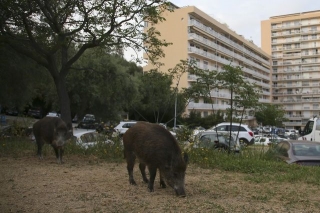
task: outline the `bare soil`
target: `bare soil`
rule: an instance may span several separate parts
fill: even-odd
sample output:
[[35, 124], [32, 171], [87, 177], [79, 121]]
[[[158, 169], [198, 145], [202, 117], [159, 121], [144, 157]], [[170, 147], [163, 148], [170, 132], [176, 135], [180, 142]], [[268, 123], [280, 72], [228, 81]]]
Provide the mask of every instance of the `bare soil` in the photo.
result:
[[157, 178], [155, 185], [155, 191], [151, 193], [147, 191], [147, 185], [143, 183], [137, 164], [134, 171], [137, 187], [129, 184], [127, 172], [125, 163], [110, 163], [93, 158], [85, 158], [74, 156], [65, 156], [65, 163], [61, 165], [57, 164], [53, 156], [48, 156], [40, 162], [35, 156], [22, 158], [0, 157], [0, 212], [56, 213], [110, 212], [229, 212], [319, 212], [320, 202], [320, 193], [319, 186], [310, 185], [303, 183], [296, 184], [286, 183], [257, 183], [250, 180], [250, 175], [216, 170], [202, 169], [190, 164], [186, 175], [186, 186], [187, 197], [183, 198], [176, 197], [173, 188], [162, 189]]

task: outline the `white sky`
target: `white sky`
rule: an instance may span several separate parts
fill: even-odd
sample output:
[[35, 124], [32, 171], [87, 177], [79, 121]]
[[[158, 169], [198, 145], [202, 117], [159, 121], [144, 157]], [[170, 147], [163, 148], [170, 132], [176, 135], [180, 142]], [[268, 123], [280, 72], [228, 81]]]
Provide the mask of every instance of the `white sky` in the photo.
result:
[[[247, 39], [251, 39], [259, 47], [261, 47], [261, 32], [260, 25], [262, 20], [266, 20], [273, 16], [283, 15], [287, 14], [311, 11], [320, 10], [320, 0], [195, 0], [171, 0], [171, 2], [179, 7], [188, 6], [195, 6], [221, 23], [225, 23], [238, 34], [243, 35]], [[131, 55], [128, 51], [124, 56], [129, 61]]]
[[266, 20], [273, 16], [283, 15], [287, 14], [311, 11], [320, 10], [320, 0], [196, 0], [198, 1], [190, 0], [171, 0], [171, 2], [179, 7], [188, 6], [195, 6], [221, 23], [225, 23], [238, 34], [243, 35], [247, 39], [252, 39], [257, 46], [261, 47], [261, 32], [260, 25], [262, 20]]

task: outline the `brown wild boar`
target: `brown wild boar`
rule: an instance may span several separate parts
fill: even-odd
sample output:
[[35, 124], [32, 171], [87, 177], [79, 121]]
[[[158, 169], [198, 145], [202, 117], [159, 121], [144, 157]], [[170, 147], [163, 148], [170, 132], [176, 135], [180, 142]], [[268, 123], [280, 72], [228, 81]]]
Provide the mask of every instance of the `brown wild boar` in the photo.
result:
[[42, 146], [46, 143], [51, 144], [55, 152], [58, 162], [58, 163], [62, 163], [63, 147], [67, 139], [68, 140], [72, 135], [72, 131], [68, 131], [66, 124], [61, 118], [57, 117], [46, 117], [36, 122], [33, 126], [33, 131], [37, 145], [38, 150], [37, 153], [40, 159], [42, 159]]
[[[165, 182], [174, 189], [177, 195], [184, 197], [186, 196], [184, 183], [185, 181], [185, 174], [188, 158], [186, 153], [182, 158], [182, 152], [176, 140], [170, 132], [160, 125], [144, 122], [137, 122], [134, 126], [127, 130], [123, 137], [124, 153], [127, 163], [127, 168], [129, 176], [129, 182], [133, 185], [137, 185], [133, 177], [133, 169], [136, 156], [140, 162], [139, 166], [142, 176], [144, 182], [148, 183], [148, 187], [150, 192], [154, 191], [154, 182], [158, 168], [160, 172], [160, 186], [165, 189], [166, 185]], [[150, 180], [147, 179], [145, 169], [147, 165], [150, 177]]]

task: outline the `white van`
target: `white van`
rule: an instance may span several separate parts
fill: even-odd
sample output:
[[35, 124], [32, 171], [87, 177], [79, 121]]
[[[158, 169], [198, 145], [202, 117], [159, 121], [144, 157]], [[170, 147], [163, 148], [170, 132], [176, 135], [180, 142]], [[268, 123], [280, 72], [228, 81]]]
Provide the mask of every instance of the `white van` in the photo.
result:
[[302, 131], [300, 131], [300, 137], [297, 139], [299, 140], [316, 141], [320, 142], [320, 119], [316, 117], [314, 117], [308, 121], [306, 125]]

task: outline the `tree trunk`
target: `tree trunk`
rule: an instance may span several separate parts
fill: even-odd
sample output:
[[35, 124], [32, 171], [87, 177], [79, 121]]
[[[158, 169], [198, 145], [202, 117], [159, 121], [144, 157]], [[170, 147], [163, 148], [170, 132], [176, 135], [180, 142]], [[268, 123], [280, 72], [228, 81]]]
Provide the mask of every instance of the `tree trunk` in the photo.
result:
[[59, 99], [59, 104], [61, 112], [61, 117], [63, 121], [65, 121], [69, 129], [72, 130], [72, 123], [71, 114], [70, 101], [67, 88], [66, 85], [66, 79], [60, 76], [56, 79], [55, 80], [55, 84], [56, 86]]

